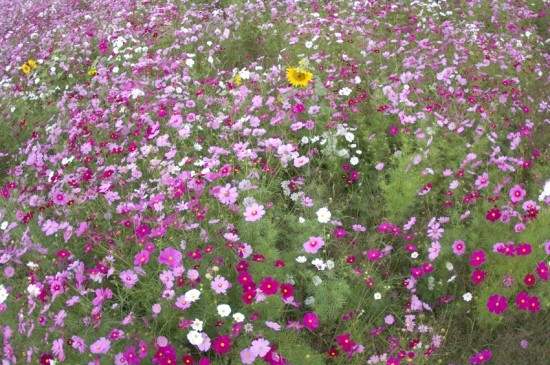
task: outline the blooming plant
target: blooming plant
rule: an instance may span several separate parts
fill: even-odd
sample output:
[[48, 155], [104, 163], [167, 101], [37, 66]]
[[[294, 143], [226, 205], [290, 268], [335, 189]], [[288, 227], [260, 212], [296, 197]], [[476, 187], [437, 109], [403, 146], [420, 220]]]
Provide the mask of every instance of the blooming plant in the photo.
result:
[[72, 1], [11, 2], [0, 0], [0, 111], [4, 125], [0, 132], [0, 327], [2, 334], [1, 364], [31, 363], [50, 364], [316, 364], [550, 363], [544, 341], [549, 324], [550, 192], [548, 94], [548, 49], [546, 39], [547, 2], [471, 1], [215, 1]]

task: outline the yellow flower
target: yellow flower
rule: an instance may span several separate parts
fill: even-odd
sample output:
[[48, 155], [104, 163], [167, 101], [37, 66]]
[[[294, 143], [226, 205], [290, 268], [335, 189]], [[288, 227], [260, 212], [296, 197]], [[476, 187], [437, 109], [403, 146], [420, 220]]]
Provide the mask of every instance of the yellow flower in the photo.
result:
[[88, 75], [91, 76], [95, 75], [97, 73], [97, 69], [91, 69], [88, 71]]
[[289, 82], [295, 87], [306, 87], [309, 81], [313, 78], [313, 74], [311, 72], [305, 71], [292, 67], [291, 67], [287, 69], [287, 74], [286, 74]]
[[36, 68], [37, 67], [37, 63], [33, 60], [28, 60], [28, 64], [33, 68]]
[[28, 74], [30, 71], [30, 67], [28, 65], [24, 64], [21, 67], [23, 72], [26, 74]]
[[235, 82], [238, 86], [239, 85], [242, 83], [242, 76], [241, 78], [240, 74], [236, 74], [238, 75], [235, 78]]

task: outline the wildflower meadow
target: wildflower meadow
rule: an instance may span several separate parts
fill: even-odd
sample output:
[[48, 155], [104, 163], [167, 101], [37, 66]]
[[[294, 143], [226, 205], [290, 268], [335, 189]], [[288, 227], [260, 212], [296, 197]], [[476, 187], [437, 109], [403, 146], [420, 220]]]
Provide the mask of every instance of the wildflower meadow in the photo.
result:
[[82, 365], [171, 364], [190, 365], [269, 364], [274, 365], [443, 364], [548, 365], [550, 317], [550, 77], [549, 2], [545, 0], [270, 0], [0, 0], [0, 358], [3, 364]]

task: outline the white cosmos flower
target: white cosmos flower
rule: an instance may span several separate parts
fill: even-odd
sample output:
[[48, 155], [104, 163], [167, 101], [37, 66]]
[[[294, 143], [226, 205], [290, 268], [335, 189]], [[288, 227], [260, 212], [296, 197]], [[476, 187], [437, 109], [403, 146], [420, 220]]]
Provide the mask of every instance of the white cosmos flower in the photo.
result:
[[200, 319], [195, 319], [191, 325], [192, 329], [196, 331], [202, 331], [203, 327], [203, 321], [199, 320]]
[[473, 296], [472, 295], [470, 292], [468, 292], [464, 294], [463, 297], [464, 301], [468, 302], [471, 301]]
[[231, 311], [231, 309], [229, 305], [225, 304], [221, 304], [217, 306], [217, 308], [218, 314], [222, 317], [226, 317], [230, 315]]
[[316, 214], [320, 223], [327, 223], [330, 221], [331, 217], [331, 212], [325, 207], [323, 207], [318, 210]]
[[197, 301], [200, 297], [201, 292], [199, 290], [195, 289], [192, 289], [190, 290], [184, 294], [185, 300], [186, 301], [191, 303]]
[[187, 335], [187, 337], [189, 341], [192, 345], [198, 345], [202, 344], [203, 340], [204, 340], [201, 333], [193, 330], [194, 331], [190, 331]]

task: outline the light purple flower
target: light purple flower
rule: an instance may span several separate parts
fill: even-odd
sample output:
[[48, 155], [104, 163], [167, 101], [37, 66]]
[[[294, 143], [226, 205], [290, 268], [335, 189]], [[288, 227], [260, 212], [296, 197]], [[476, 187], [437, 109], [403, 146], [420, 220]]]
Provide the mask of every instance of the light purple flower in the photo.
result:
[[126, 288], [132, 288], [138, 281], [138, 277], [132, 270], [128, 269], [120, 273], [119, 277], [120, 277], [124, 284]]
[[247, 210], [245, 212], [244, 211], [245, 221], [252, 222], [256, 221], [262, 218], [265, 213], [264, 207], [263, 205], [259, 205], [256, 203], [254, 203], [245, 209]]
[[222, 276], [217, 276], [212, 280], [211, 285], [212, 289], [218, 294], [225, 294], [229, 288], [231, 288], [232, 284]]
[[182, 256], [181, 252], [177, 250], [172, 247], [168, 247], [166, 248], [160, 252], [158, 259], [159, 263], [169, 265], [170, 268], [173, 269], [181, 264]]
[[106, 337], [101, 337], [101, 338], [92, 344], [90, 346], [90, 352], [93, 354], [105, 354], [109, 351], [110, 347], [110, 341], [105, 338]]

